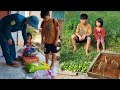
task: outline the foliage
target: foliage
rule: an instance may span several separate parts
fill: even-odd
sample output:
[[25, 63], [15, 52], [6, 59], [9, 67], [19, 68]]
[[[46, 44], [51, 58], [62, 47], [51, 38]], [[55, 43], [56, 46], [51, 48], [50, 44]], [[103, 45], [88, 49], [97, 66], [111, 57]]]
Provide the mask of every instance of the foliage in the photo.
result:
[[81, 45], [77, 44], [77, 51], [73, 53], [72, 50], [73, 49], [72, 44], [71, 38], [72, 34], [74, 34], [76, 30], [77, 24], [79, 23], [80, 19], [79, 20], [80, 16], [81, 13], [85, 13], [88, 14], [88, 23], [91, 24], [92, 28], [92, 32], [93, 34], [93, 30], [95, 26], [95, 20], [98, 18], [103, 18], [104, 21], [103, 26], [104, 27], [106, 31], [106, 35], [105, 42], [106, 50], [110, 50], [116, 52], [120, 52], [120, 12], [116, 11], [66, 11], [65, 14], [65, 19], [64, 30], [62, 32], [62, 37], [61, 35], [62, 41], [61, 56], [60, 65], [63, 70], [68, 70], [76, 72], [80, 71], [82, 72], [86, 72], [90, 64], [90, 63], [93, 59], [98, 53], [96, 51], [96, 43], [94, 39], [94, 35], [92, 34], [92, 42], [91, 44], [93, 48], [91, 52], [89, 57], [86, 56], [84, 48], [83, 48], [85, 43], [79, 44]]
[[26, 31], [32, 34], [33, 39], [35, 39], [35, 38], [38, 33], [37, 34], [36, 29], [32, 28], [27, 28], [27, 30]]

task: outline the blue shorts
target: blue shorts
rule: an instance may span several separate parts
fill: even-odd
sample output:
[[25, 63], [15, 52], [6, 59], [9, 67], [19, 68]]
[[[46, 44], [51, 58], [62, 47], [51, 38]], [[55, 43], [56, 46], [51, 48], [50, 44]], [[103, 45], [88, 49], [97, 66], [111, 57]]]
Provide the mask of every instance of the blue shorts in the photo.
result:
[[52, 44], [45, 44], [44, 49], [45, 47], [44, 52], [46, 54], [47, 54], [51, 52], [53, 53], [57, 53], [57, 46], [56, 46]]
[[77, 35], [76, 43], [87, 42], [87, 38], [90, 37], [92, 36], [86, 36], [84, 40], [82, 41], [80, 41], [78, 36]]

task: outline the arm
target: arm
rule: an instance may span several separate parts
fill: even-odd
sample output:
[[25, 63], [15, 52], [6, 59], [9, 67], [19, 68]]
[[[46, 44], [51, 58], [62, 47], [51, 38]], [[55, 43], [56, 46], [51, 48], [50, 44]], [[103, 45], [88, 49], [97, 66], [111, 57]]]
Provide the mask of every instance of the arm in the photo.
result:
[[[7, 40], [13, 39], [12, 38], [11, 31], [14, 26], [14, 24], [15, 26], [17, 22], [16, 19], [16, 15], [19, 15], [17, 14], [10, 14], [12, 15], [8, 15], [5, 19], [4, 17], [5, 23], [4, 25], [3, 23], [4, 31], [5, 35]], [[7, 22], [6, 23], [6, 21], [7, 21]]]
[[5, 36], [7, 40], [9, 45], [12, 45], [12, 37], [11, 32], [12, 26], [10, 24], [6, 24], [5, 27]]
[[99, 40], [99, 37], [97, 33], [96, 28], [94, 28], [94, 35], [97, 41], [98, 38]]
[[80, 29], [78, 24], [76, 31], [75, 35], [76, 34], [78, 37], [82, 37], [79, 35]]
[[44, 42], [44, 32], [42, 28], [41, 33], [41, 44], [45, 43]]
[[[7, 22], [4, 24], [3, 24], [5, 36], [7, 40], [9, 45], [12, 45], [12, 38], [11, 31], [13, 27], [16, 23], [16, 21], [12, 19], [15, 17], [13, 16], [17, 14], [13, 14], [8, 16], [7, 16], [6, 20], [7, 18]], [[8, 18], [9, 16], [9, 20]]]
[[41, 44], [45, 43], [44, 42], [44, 33], [43, 26], [44, 20], [41, 24], [40, 29], [41, 27], [41, 32], [40, 30], [41, 34]]
[[22, 35], [24, 40], [24, 44], [25, 46], [28, 42], [26, 29], [27, 28], [26, 25], [24, 25], [22, 31]]
[[10, 24], [6, 24], [8, 25], [5, 25], [5, 35], [7, 39], [8, 40], [12, 39], [11, 31], [12, 27]]
[[91, 36], [92, 34], [92, 28], [93, 27], [89, 26], [88, 31], [89, 33], [85, 35], [87, 36]]
[[57, 45], [59, 39], [60, 33], [60, 26], [57, 20], [55, 20], [55, 24], [56, 36], [54, 44]]
[[60, 29], [58, 25], [56, 28], [56, 37], [55, 41], [58, 41], [60, 33]]

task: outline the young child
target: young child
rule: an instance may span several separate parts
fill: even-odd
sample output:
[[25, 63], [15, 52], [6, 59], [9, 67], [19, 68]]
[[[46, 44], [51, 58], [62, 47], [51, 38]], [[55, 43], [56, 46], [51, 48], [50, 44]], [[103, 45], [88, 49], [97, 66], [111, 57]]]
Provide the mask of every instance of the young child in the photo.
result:
[[104, 40], [105, 36], [106, 33], [104, 28], [102, 27], [103, 25], [103, 19], [102, 18], [98, 18], [96, 21], [96, 27], [94, 29], [94, 36], [97, 42], [97, 51], [100, 52], [99, 45], [100, 47], [100, 42], [102, 44], [103, 52], [105, 51], [105, 44]]
[[31, 42], [32, 38], [32, 34], [28, 32], [27, 34], [28, 42], [29, 45], [32, 46], [32, 40]]
[[90, 45], [91, 41], [91, 37], [92, 31], [91, 25], [87, 23], [88, 15], [86, 14], [81, 14], [80, 17], [80, 22], [77, 26], [76, 33], [73, 35], [72, 35], [71, 39], [72, 37], [72, 44], [74, 49], [72, 50], [75, 51], [76, 51], [77, 47], [76, 48], [76, 43], [78, 43], [87, 42], [86, 46], [85, 50], [86, 48], [85, 52], [86, 50], [86, 54], [88, 57], [88, 49]]
[[46, 44], [44, 45], [45, 49], [44, 54], [45, 52], [46, 63], [48, 64], [49, 57], [49, 53], [52, 52], [52, 62], [50, 66], [51, 71], [54, 67], [54, 64], [56, 60], [56, 56], [57, 50], [56, 51], [57, 46], [60, 33], [59, 26], [59, 24], [57, 20], [55, 18], [53, 23], [53, 19], [51, 17], [50, 19], [50, 15], [49, 11], [41, 11], [41, 18], [43, 18], [43, 22], [41, 24], [42, 32], [41, 30], [42, 39], [41, 44]]

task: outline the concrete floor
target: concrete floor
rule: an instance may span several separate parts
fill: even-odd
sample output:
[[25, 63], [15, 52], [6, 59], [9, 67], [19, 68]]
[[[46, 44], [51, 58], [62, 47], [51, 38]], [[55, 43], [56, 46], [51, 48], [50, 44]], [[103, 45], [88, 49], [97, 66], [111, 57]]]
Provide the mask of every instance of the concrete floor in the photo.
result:
[[[11, 67], [7, 65], [6, 64], [5, 59], [4, 61], [4, 57], [0, 57], [0, 74], [0, 79], [31, 79], [33, 77], [34, 73], [28, 73], [25, 68], [26, 67], [21, 64], [23, 63], [19, 61], [17, 62], [21, 65], [20, 66], [19, 68]], [[39, 53], [37, 56], [39, 57], [40, 61], [40, 62], [44, 62], [45, 60], [45, 58], [43, 54]], [[54, 71], [56, 75], [59, 67], [59, 63], [60, 62], [56, 61], [55, 66], [53, 71]], [[16, 51], [20, 48], [22, 47], [16, 47]], [[2, 52], [0, 48], [0, 56], [2, 55]], [[49, 64], [50, 66], [51, 62], [49, 59]]]

